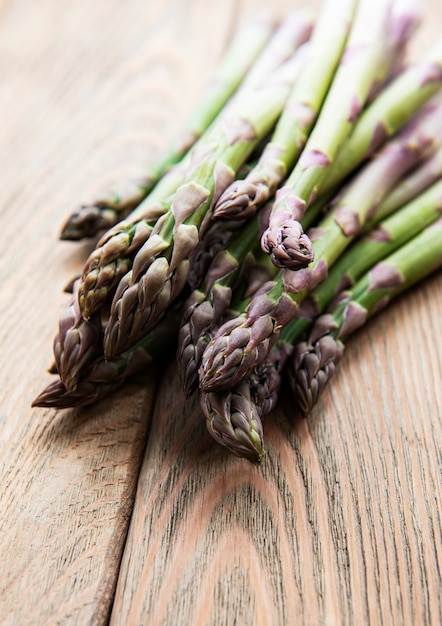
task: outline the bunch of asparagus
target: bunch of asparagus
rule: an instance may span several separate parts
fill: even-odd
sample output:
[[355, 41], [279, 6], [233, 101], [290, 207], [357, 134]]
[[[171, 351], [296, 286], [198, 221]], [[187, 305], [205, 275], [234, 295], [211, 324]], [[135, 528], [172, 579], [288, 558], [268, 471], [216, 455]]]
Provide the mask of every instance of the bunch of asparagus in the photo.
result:
[[34, 401], [33, 406], [67, 408], [97, 402], [135, 373], [176, 350], [180, 378], [186, 397], [198, 393], [208, 429], [216, 441], [236, 454], [258, 464], [265, 457], [262, 420], [276, 405], [283, 375], [289, 383], [300, 411], [307, 417], [341, 360], [346, 338], [395, 297], [442, 265], [442, 39], [436, 42], [422, 59], [408, 66], [404, 61], [408, 44], [422, 16], [412, 0], [326, 0], [317, 17], [305, 9], [295, 10], [278, 25], [262, 19], [251, 20], [237, 35], [183, 133], [142, 180], [126, 183], [90, 204], [78, 206], [63, 226], [61, 238], [75, 240], [102, 234], [74, 284], [70, 303], [61, 317], [54, 343], [54, 380]]

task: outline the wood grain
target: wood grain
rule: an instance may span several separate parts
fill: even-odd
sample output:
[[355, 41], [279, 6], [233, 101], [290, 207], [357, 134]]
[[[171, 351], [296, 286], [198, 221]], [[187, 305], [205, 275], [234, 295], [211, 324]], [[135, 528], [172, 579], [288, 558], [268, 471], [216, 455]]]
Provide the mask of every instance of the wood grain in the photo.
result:
[[[119, 179], [138, 174], [180, 127], [237, 24], [266, 2], [262, 0], [190, 1], [88, 0], [9, 0], [0, 4], [0, 169], [1, 294], [0, 431], [0, 621], [1, 625], [94, 624], [259, 624], [441, 624], [441, 461], [442, 281], [438, 275], [398, 301], [350, 341], [343, 364], [310, 419], [302, 422], [291, 411], [289, 394], [264, 424], [268, 453], [262, 469], [254, 468], [217, 448], [208, 437], [196, 401], [184, 402], [172, 363], [164, 373], [150, 371], [96, 407], [81, 411], [30, 410], [30, 402], [48, 381], [52, 341], [60, 310], [67, 298], [61, 289], [80, 268], [90, 246], [56, 242], [59, 227], [70, 207]], [[413, 46], [416, 54], [440, 31], [440, 3], [427, 1], [427, 18]], [[271, 3], [276, 12], [288, 11], [287, 3], [280, 0]]]

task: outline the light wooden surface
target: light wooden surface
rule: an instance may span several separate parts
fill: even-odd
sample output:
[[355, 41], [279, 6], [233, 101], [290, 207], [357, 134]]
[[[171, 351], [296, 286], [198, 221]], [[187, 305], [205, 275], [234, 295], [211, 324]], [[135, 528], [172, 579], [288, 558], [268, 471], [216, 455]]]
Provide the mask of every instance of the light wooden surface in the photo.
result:
[[[441, 623], [441, 503], [440, 458], [442, 399], [442, 277], [436, 276], [399, 301], [350, 341], [342, 366], [308, 422], [293, 419], [289, 396], [265, 422], [268, 456], [262, 468], [254, 468], [217, 448], [207, 435], [196, 402], [184, 403], [172, 363], [165, 372], [149, 371], [98, 406], [82, 411], [30, 410], [30, 402], [49, 380], [47, 373], [58, 315], [67, 298], [61, 289], [80, 268], [90, 246], [57, 242], [58, 229], [69, 207], [118, 179], [139, 174], [158, 148], [178, 130], [235, 27], [266, 1], [102, 0], [8, 0], [0, 4], [0, 233], [1, 320], [0, 403], [0, 624], [10, 626], [67, 624], [162, 625], [342, 624], [435, 625]], [[441, 3], [427, 1], [427, 19], [414, 45], [421, 50], [438, 32], [442, 19]], [[273, 8], [287, 11], [287, 2], [272, 0]]]

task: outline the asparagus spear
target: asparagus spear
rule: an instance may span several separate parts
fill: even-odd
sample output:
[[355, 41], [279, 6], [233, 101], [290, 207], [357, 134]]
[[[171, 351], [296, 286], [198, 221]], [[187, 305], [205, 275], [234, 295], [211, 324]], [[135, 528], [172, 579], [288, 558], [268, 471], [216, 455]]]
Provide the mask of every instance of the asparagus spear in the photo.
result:
[[[191, 206], [193, 201], [204, 196], [209, 205], [212, 195], [216, 198], [231, 181], [240, 167], [273, 126], [283, 107], [289, 91], [301, 68], [304, 53], [300, 50], [261, 85], [243, 86], [225, 108], [208, 130], [189, 152], [181, 163], [174, 167], [159, 183], [148, 197], [131, 215], [129, 220], [113, 228], [110, 238], [105, 236], [106, 243], [111, 247], [113, 238], [117, 239], [113, 256], [107, 255], [102, 256], [101, 241], [84, 266], [79, 299], [83, 315], [86, 319], [97, 309], [119, 281], [121, 274], [115, 275], [112, 267], [118, 259], [119, 266], [131, 268], [134, 252], [148, 239], [152, 229], [146, 229], [145, 224], [153, 214], [158, 215], [158, 231], [164, 223], [167, 231], [173, 230], [173, 208], [177, 198]], [[206, 180], [211, 178], [211, 190], [207, 196]], [[191, 185], [192, 181], [202, 179], [203, 185]], [[144, 232], [144, 237], [133, 238], [133, 233], [139, 234]], [[309, 24], [304, 23], [304, 31], [309, 30]]]
[[251, 302], [244, 312], [220, 327], [204, 352], [200, 372], [200, 387], [205, 391], [225, 388], [231, 384], [237, 384], [258, 364], [275, 342], [281, 330], [296, 314], [299, 306], [313, 289], [325, 279], [329, 270], [353, 239], [363, 228], [365, 222], [371, 217], [377, 206], [394, 185], [433, 145], [433, 130], [442, 124], [442, 102], [430, 105], [393, 140], [388, 143], [374, 160], [367, 164], [348, 186], [328, 214], [311, 233], [315, 252], [315, 259], [311, 266], [294, 272], [289, 270], [280, 273], [276, 279], [265, 286]]
[[259, 232], [258, 220], [253, 220], [242, 234], [234, 240], [227, 250], [219, 252], [212, 262], [203, 289], [194, 290], [184, 305], [178, 341], [177, 357], [178, 369], [182, 385], [187, 397], [191, 396], [198, 388], [198, 368], [200, 364], [202, 354], [211, 337], [214, 327], [224, 315], [230, 304], [233, 290], [237, 285], [239, 276], [242, 272], [242, 266], [249, 252], [255, 245]]
[[[355, 3], [339, 3], [329, 0], [323, 8], [312, 35], [308, 58], [302, 74], [295, 85], [284, 112], [277, 126], [274, 134], [257, 165], [243, 181], [235, 181], [222, 195], [213, 210], [213, 218], [225, 220], [238, 219], [251, 215], [275, 192], [277, 187], [293, 167], [303, 148], [324, 99], [340, 58], [355, 9]], [[387, 31], [387, 46], [383, 63], [377, 68], [378, 72], [370, 89], [369, 99], [374, 99], [386, 78], [386, 73], [394, 71], [399, 59], [402, 63], [405, 47], [420, 21], [421, 14], [415, 0], [406, 0], [394, 3]]]
[[86, 406], [97, 403], [119, 387], [130, 377], [145, 370], [153, 362], [157, 363], [162, 357], [171, 354], [177, 335], [179, 318], [178, 314], [174, 311], [164, 319], [160, 325], [133, 348], [114, 361], [106, 361], [101, 354], [82, 371], [74, 387], [67, 388], [60, 378], [48, 385], [37, 397], [31, 405], [37, 407], [67, 408]]
[[83, 320], [78, 304], [78, 280], [74, 283], [71, 301], [62, 314], [59, 321], [59, 330], [54, 340], [53, 350], [56, 368], [62, 382], [68, 391], [74, 391], [81, 375], [102, 351], [102, 327], [100, 315], [95, 315], [88, 321]]
[[[213, 221], [208, 225], [194, 250], [189, 254], [189, 270], [187, 281], [192, 290], [198, 290], [203, 283], [210, 266], [217, 254], [225, 250], [230, 244], [247, 221], [232, 220], [223, 222], [217, 221]], [[239, 179], [244, 178], [252, 168], [247, 164], [241, 168], [238, 174]], [[254, 163], [256, 166], [256, 159]]]
[[423, 8], [421, 0], [394, 0], [391, 8], [391, 12], [387, 35], [387, 46], [386, 55], [389, 59], [389, 66], [387, 75], [385, 72], [385, 66], [381, 65], [379, 71], [371, 87], [367, 102], [367, 105], [371, 104], [387, 86], [401, 74], [407, 66], [407, 48], [415, 32], [422, 21], [423, 13]]
[[132, 269], [120, 281], [113, 301], [104, 339], [105, 358], [111, 359], [126, 350], [148, 332], [184, 287], [189, 269], [188, 256], [197, 245], [211, 204], [233, 178], [235, 173], [262, 137], [266, 136], [273, 127], [284, 105], [294, 78], [294, 69], [300, 58], [296, 57], [291, 60], [289, 76], [283, 71], [259, 89], [250, 90], [229, 106], [218, 127], [211, 150], [206, 152], [204, 160], [197, 163], [183, 185], [179, 187], [171, 202], [171, 210], [134, 258]]
[[231, 390], [226, 391], [200, 392], [200, 402], [205, 416], [208, 429], [217, 442], [229, 449], [238, 456], [243, 457], [255, 463], [261, 463], [265, 455], [263, 444], [262, 420], [276, 405], [281, 384], [281, 377], [284, 366], [292, 351], [293, 346], [280, 340], [274, 347], [265, 360], [253, 371], [249, 377]]
[[338, 259], [325, 281], [318, 286], [308, 297], [304, 302], [308, 311], [314, 312], [315, 316], [323, 312], [332, 300], [334, 296], [344, 289], [349, 289], [367, 271], [375, 264], [401, 246], [440, 217], [442, 212], [442, 178], [420, 195], [390, 216], [379, 222], [380, 216], [376, 215], [372, 221], [372, 229], [362, 238], [356, 241], [343, 256]]
[[152, 204], [150, 208], [150, 213], [146, 213], [144, 219], [134, 222], [121, 222], [116, 226], [105, 233], [98, 243], [96, 248], [89, 256], [80, 279], [78, 287], [78, 301], [82, 316], [87, 321], [96, 312], [112, 293], [120, 280], [130, 269], [134, 254], [149, 237], [155, 225], [163, 214], [163, 206]]
[[414, 167], [426, 155], [434, 150], [436, 143], [434, 138], [442, 131], [442, 99], [439, 94], [436, 99], [430, 102], [395, 138], [388, 142], [373, 160], [367, 164], [341, 194], [337, 202], [318, 226], [310, 231], [316, 258], [310, 267], [298, 272], [286, 273], [285, 287], [294, 293], [304, 292], [304, 296], [321, 281], [320, 276], [328, 271], [355, 237], [362, 232], [365, 225], [376, 213], [378, 206], [404, 174]]
[[[376, 223], [387, 217], [406, 204], [436, 182], [442, 177], [442, 149], [440, 148], [433, 154], [432, 154], [415, 168], [412, 172], [408, 173], [394, 188], [381, 203], [376, 210], [375, 218], [368, 221], [364, 228], [364, 232], [369, 232]], [[440, 138], [435, 135], [436, 142]]]
[[[186, 127], [142, 179], [126, 181], [89, 203], [76, 207], [63, 226], [60, 235], [61, 239], [77, 240], [96, 235], [99, 231], [108, 229], [122, 219], [143, 200], [166, 171], [173, 165], [178, 162], [209, 126], [242, 82], [256, 59], [270, 38], [274, 25], [272, 20], [266, 19], [261, 15], [258, 19], [250, 20], [239, 31], [225, 53], [212, 79], [203, 92], [203, 97], [187, 122]], [[261, 72], [265, 70], [261, 61]], [[258, 71], [252, 73], [257, 77]]]
[[[100, 239], [95, 250], [91, 253], [83, 271], [81, 290], [79, 287], [79, 299], [83, 312], [83, 316], [87, 319], [91, 316], [91, 310], [98, 309], [100, 304], [111, 294], [122, 276], [129, 271], [135, 253], [148, 238], [158, 220], [164, 213], [164, 204], [160, 202], [155, 202], [153, 198], [154, 194], [150, 194], [151, 201], [144, 211], [143, 219], [133, 222], [129, 220], [121, 222], [113, 228], [108, 230]], [[156, 192], [166, 186], [172, 176], [172, 189], [176, 181], [173, 175], [177, 174], [176, 170], [162, 180], [157, 187]]]
[[150, 175], [123, 181], [113, 188], [99, 194], [88, 202], [80, 204], [74, 208], [62, 225], [59, 236], [60, 240], [77, 241], [96, 236], [101, 232], [109, 229], [122, 220], [126, 218], [133, 209], [138, 206], [153, 188], [156, 181]]
[[[151, 363], [151, 359], [147, 353], [145, 360], [141, 352], [136, 355], [133, 350], [133, 369], [127, 365], [127, 360], [123, 357], [116, 361], [109, 363], [101, 359], [96, 362], [83, 378], [79, 379], [75, 388], [68, 390], [60, 378], [50, 383], [35, 399], [32, 403], [32, 407], [55, 408], [59, 409], [89, 406], [97, 403], [119, 388], [130, 375], [140, 372]], [[124, 371], [120, 373], [120, 362]]]
[[318, 318], [313, 327], [308, 341], [297, 346], [288, 367], [288, 379], [294, 394], [294, 398], [301, 412], [306, 416], [314, 406], [343, 354], [344, 343], [351, 334], [363, 326], [371, 316], [383, 309], [394, 298], [442, 267], [442, 217], [384, 260], [377, 264], [361, 278], [351, 291], [343, 294], [342, 299], [331, 311]]
[[271, 197], [279, 184], [293, 167], [308, 137], [333, 78], [344, 48], [357, 4], [356, 0], [345, 0], [337, 4], [334, 0], [327, 0], [320, 13], [311, 38], [307, 59], [299, 80], [295, 84], [286, 106], [273, 135], [256, 166], [244, 181], [236, 181], [226, 189], [217, 202], [213, 211], [213, 217], [221, 219], [243, 218], [251, 215]]
[[[372, 230], [363, 237], [355, 241], [333, 266], [326, 279], [313, 290], [302, 302], [297, 315], [287, 326], [282, 329], [278, 342], [282, 341], [290, 345], [296, 345], [308, 331], [315, 319], [325, 311], [344, 289], [349, 289], [373, 266], [405, 244], [423, 229], [427, 227], [441, 216], [442, 210], [442, 180], [439, 180], [426, 190], [391, 216], [379, 221], [377, 211], [372, 220]], [[323, 363], [321, 359], [316, 363]]]
[[298, 220], [303, 216], [307, 207], [312, 203], [341, 147], [353, 128], [370, 94], [370, 90], [378, 75], [379, 67], [383, 65], [387, 74], [390, 69], [386, 43], [389, 23], [390, 3], [385, 0], [361, 0], [342, 59], [315, 126], [297, 163], [285, 186], [278, 191], [269, 222], [269, 227], [262, 237], [262, 246], [264, 251], [271, 255], [272, 260], [276, 266], [281, 268], [296, 269], [307, 266], [314, 258]]
[[200, 406], [206, 418], [207, 429], [213, 438], [221, 445], [230, 450], [233, 454], [257, 464], [261, 463], [265, 455], [263, 444], [263, 430], [259, 412], [251, 397], [250, 388], [245, 380], [240, 385], [233, 389], [224, 392], [200, 393]]
[[285, 62], [289, 60], [297, 49], [309, 39], [314, 25], [314, 16], [311, 10], [305, 6], [293, 10], [285, 17], [257, 60], [252, 66], [243, 83], [246, 87], [254, 87], [258, 86], [282, 66]]
[[295, 406], [305, 418], [318, 400], [336, 369], [344, 354], [344, 342], [334, 339], [330, 336], [326, 335], [319, 338], [315, 343], [303, 342], [296, 345], [293, 356], [287, 367], [287, 378], [295, 399]]
[[[361, 240], [356, 242], [333, 267], [327, 279], [316, 288], [302, 304], [299, 311], [299, 316], [290, 321], [282, 330], [277, 341], [265, 359], [246, 380], [251, 388], [251, 396], [262, 417], [271, 411], [276, 405], [281, 384], [281, 376], [286, 363], [296, 346], [295, 363], [302, 359], [304, 373], [300, 375], [298, 394], [300, 405], [314, 405], [343, 355], [344, 349], [342, 343], [333, 341], [326, 335], [315, 342], [314, 346], [299, 340], [312, 324], [312, 319], [322, 313], [342, 287], [349, 288], [374, 265], [403, 245], [418, 232], [440, 218], [442, 210], [442, 181], [440, 180], [429, 189], [381, 224]], [[307, 379], [309, 384], [305, 385]]]
[[[204, 289], [194, 290], [184, 305], [180, 330], [178, 340], [177, 359], [180, 378], [187, 397], [191, 396], [198, 388], [198, 371], [204, 350], [212, 337], [216, 327], [224, 317], [231, 303], [233, 292], [237, 300], [247, 298], [264, 282], [270, 279], [274, 273], [268, 264], [261, 262], [258, 246], [260, 227], [259, 220], [254, 218], [232, 243], [227, 250], [219, 252], [213, 261], [207, 274]], [[253, 254], [254, 248], [258, 253], [258, 258]]]

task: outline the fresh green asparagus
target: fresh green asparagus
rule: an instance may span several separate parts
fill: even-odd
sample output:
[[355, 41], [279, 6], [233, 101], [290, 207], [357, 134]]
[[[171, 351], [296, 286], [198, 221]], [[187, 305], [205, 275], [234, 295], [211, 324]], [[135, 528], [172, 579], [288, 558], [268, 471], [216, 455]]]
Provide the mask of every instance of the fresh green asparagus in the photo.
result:
[[[210, 205], [233, 179], [236, 173], [256, 147], [274, 126], [288, 96], [290, 89], [300, 70], [305, 52], [299, 50], [269, 78], [262, 85], [242, 86], [201, 139], [189, 152], [185, 159], [168, 173], [159, 183], [148, 197], [131, 215], [131, 219], [113, 228], [110, 237], [105, 236], [105, 244], [112, 249], [113, 256], [105, 255], [100, 242], [85, 264], [79, 290], [80, 309], [86, 319], [99, 308], [122, 277], [114, 273], [114, 266], [117, 262], [121, 268], [131, 268], [136, 250], [140, 252], [138, 259], [146, 258], [142, 249], [144, 242], [149, 250], [153, 242], [148, 240], [152, 230], [149, 223], [153, 215], [157, 215], [154, 246], [162, 239], [166, 248], [170, 246], [174, 231], [178, 229], [188, 241], [190, 232], [195, 240], [185, 254], [189, 254], [198, 241], [198, 228], [187, 228], [186, 224], [175, 224], [175, 214], [181, 210], [188, 219], [193, 209], [200, 208], [196, 220], [202, 223]], [[155, 254], [161, 253], [159, 248]], [[117, 243], [113, 245], [114, 237]]]
[[433, 147], [432, 134], [434, 128], [442, 124], [442, 102], [428, 107], [394, 139], [387, 144], [374, 160], [368, 163], [349, 184], [327, 215], [314, 230], [310, 231], [316, 258], [309, 267], [295, 271], [285, 270], [272, 282], [267, 285], [265, 293], [259, 292], [244, 312], [220, 327], [204, 352], [200, 372], [200, 387], [206, 391], [224, 389], [231, 384], [236, 384], [251, 372], [265, 355], [265, 345], [269, 350], [276, 340], [281, 330], [298, 312], [298, 307], [307, 297], [311, 291], [325, 279], [330, 269], [351, 242], [362, 230], [365, 223], [372, 215], [378, 205], [398, 180]]
[[[376, 209], [376, 216], [367, 222], [364, 228], [364, 232], [369, 232], [376, 223], [387, 217], [416, 197], [439, 180], [442, 176], [442, 150], [440, 147], [435, 153], [431, 155], [416, 167], [413, 171], [406, 174], [403, 178], [386, 197]], [[434, 135], [434, 141], [442, 140], [441, 135]]]

